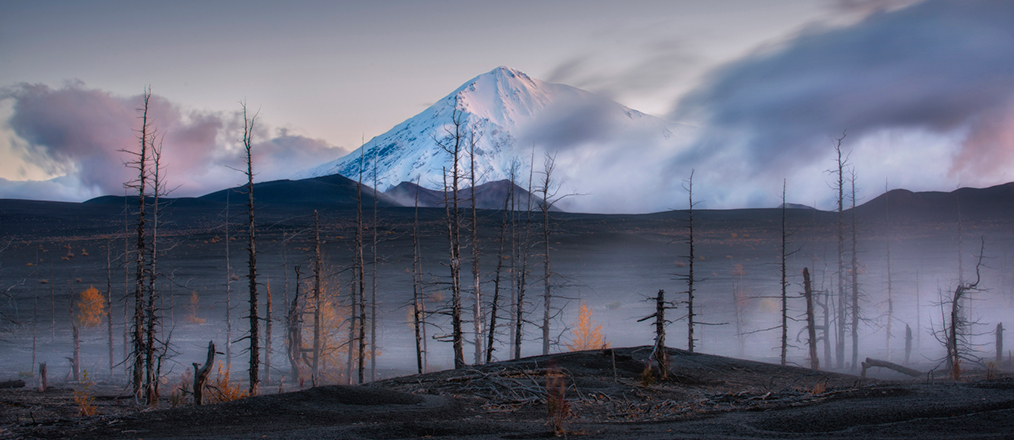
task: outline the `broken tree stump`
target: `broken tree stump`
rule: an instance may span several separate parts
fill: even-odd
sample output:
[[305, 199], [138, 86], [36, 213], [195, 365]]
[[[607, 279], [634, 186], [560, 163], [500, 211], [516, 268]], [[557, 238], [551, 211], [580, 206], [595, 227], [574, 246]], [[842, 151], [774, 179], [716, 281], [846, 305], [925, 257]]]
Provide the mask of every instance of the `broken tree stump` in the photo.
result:
[[907, 323], [906, 326], [905, 351], [905, 358], [904, 365], [908, 365], [910, 360], [912, 345], [913, 335], [910, 327]]
[[209, 341], [207, 357], [205, 364], [202, 366], [195, 362], [193, 364], [195, 373], [194, 378], [193, 392], [194, 398], [194, 405], [201, 405], [202, 403], [203, 389], [209, 376], [213, 362], [214, 362], [215, 348], [213, 341]]
[[1003, 331], [1004, 329], [1002, 323], [998, 323], [996, 327], [996, 360], [995, 364], [998, 369], [1001, 365], [1002, 361], [1003, 343]]
[[923, 373], [913, 369], [889, 362], [881, 360], [868, 358], [861, 364], [862, 366], [861, 379], [865, 379], [867, 369], [874, 367], [887, 368], [909, 376], [917, 378], [921, 377]]
[[39, 363], [40, 387], [39, 392], [45, 392], [48, 387], [47, 370], [47, 366], [45, 362]]

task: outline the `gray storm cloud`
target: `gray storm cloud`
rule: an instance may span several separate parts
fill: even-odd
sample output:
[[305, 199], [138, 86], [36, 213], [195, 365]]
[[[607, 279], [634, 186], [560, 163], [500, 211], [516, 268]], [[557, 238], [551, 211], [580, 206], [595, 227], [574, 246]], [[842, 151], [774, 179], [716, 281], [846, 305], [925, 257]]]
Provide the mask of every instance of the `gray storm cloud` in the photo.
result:
[[[859, 173], [877, 176], [890, 172], [875, 167], [889, 157], [912, 169], [895, 169], [905, 174], [924, 173], [925, 179], [947, 178], [965, 184], [997, 184], [1011, 177], [1005, 173], [1014, 158], [1014, 3], [1007, 1], [952, 1], [932, 0], [897, 9], [880, 9], [853, 25], [831, 29], [810, 29], [776, 47], [770, 47], [713, 71], [704, 85], [680, 99], [671, 115], [672, 119], [698, 122], [704, 129], [701, 137], [689, 148], [672, 159], [673, 163], [695, 162], [703, 167], [735, 169], [743, 179], [769, 178], [777, 182], [800, 169], [813, 170], [815, 163], [827, 168], [831, 138], [848, 130], [849, 149], [858, 148]], [[951, 140], [946, 154], [925, 144], [901, 142], [899, 138], [923, 138], [910, 133], [926, 133]], [[919, 186], [918, 177], [908, 179], [910, 185]], [[909, 133], [889, 137], [883, 133]]]
[[[42, 182], [24, 182], [0, 181], [0, 197], [24, 197], [60, 200], [78, 200], [105, 194], [123, 194], [123, 183], [137, 176], [123, 164], [131, 157], [122, 150], [133, 151], [137, 149], [141, 96], [122, 97], [100, 90], [90, 89], [79, 83], [70, 83], [58, 89], [39, 84], [20, 84], [0, 92], [0, 100], [11, 100], [13, 113], [6, 123], [16, 137], [9, 142], [23, 159], [60, 178]], [[188, 111], [158, 95], [152, 95], [149, 104], [149, 119], [163, 145], [163, 158], [169, 187], [177, 188], [173, 196], [195, 196], [243, 182], [242, 174], [231, 169], [240, 167], [245, 161], [237, 141], [240, 137], [237, 113]], [[324, 141], [291, 134], [284, 130], [271, 137], [271, 128], [262, 128], [255, 134], [254, 155], [255, 171], [259, 181], [286, 178], [297, 170], [331, 160], [345, 153], [342, 149], [332, 147]]]

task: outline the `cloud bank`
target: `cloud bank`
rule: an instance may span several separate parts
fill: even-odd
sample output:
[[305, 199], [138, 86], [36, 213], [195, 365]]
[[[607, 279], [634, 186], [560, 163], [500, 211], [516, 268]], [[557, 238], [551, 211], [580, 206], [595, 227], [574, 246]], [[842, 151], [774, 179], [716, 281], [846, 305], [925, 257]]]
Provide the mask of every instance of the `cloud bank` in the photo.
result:
[[[26, 162], [35, 165], [56, 178], [45, 181], [20, 181], [0, 180], [0, 198], [23, 198], [76, 201], [107, 194], [124, 194], [124, 183], [136, 177], [136, 172], [123, 164], [132, 157], [123, 151], [137, 151], [142, 96], [122, 97], [75, 82], [57, 89], [41, 84], [21, 84], [0, 90], [0, 100], [11, 100], [12, 114], [5, 124], [12, 134], [7, 141], [11, 149]], [[243, 174], [232, 169], [245, 167], [245, 157], [238, 142], [241, 138], [241, 116], [235, 113], [188, 110], [158, 95], [152, 95], [149, 104], [149, 120], [163, 146], [163, 161], [168, 188], [176, 188], [172, 196], [195, 196], [244, 182]], [[348, 152], [328, 145], [325, 141], [291, 134], [283, 129], [277, 131], [259, 122], [253, 148], [256, 179], [260, 181], [288, 178], [295, 171], [339, 157]]]
[[848, 131], [843, 147], [851, 152], [860, 179], [878, 190], [888, 177], [892, 185], [918, 189], [951, 189], [956, 185], [984, 186], [1010, 181], [1014, 154], [1014, 3], [1007, 1], [955, 1], [931, 0], [900, 8], [874, 8], [874, 12], [852, 25], [838, 28], [810, 28], [779, 45], [760, 49], [754, 54], [714, 70], [700, 87], [679, 99], [669, 117], [702, 126], [701, 135], [695, 142], [669, 159], [672, 168], [694, 163], [702, 179], [716, 184], [731, 177], [751, 184], [754, 189], [730, 189], [713, 194], [718, 205], [753, 204], [777, 194], [783, 177], [789, 179], [790, 194], [795, 186], [800, 201], [825, 201], [830, 196], [820, 172], [831, 167], [832, 140]]

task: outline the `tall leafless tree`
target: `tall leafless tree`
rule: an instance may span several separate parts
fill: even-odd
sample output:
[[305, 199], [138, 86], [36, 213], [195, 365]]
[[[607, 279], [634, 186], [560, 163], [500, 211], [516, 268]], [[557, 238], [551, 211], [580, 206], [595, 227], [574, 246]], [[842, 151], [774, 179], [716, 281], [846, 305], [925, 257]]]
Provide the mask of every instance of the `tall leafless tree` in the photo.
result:
[[436, 140], [437, 145], [444, 151], [451, 156], [451, 164], [449, 169], [445, 168], [444, 177], [444, 188], [445, 198], [451, 198], [445, 202], [446, 219], [449, 247], [449, 258], [451, 299], [452, 338], [455, 368], [461, 368], [465, 366], [463, 350], [462, 319], [462, 306], [460, 277], [461, 265], [461, 247], [460, 238], [461, 216], [458, 193], [461, 174], [459, 161], [465, 146], [468, 124], [456, 96], [451, 117], [451, 128], [447, 128], [447, 136]]
[[425, 330], [425, 301], [422, 289], [421, 251], [420, 242], [419, 219], [419, 186], [417, 181], [414, 205], [413, 242], [413, 321], [416, 349], [417, 371], [420, 374], [424, 373], [426, 366], [424, 358], [425, 350], [424, 342], [425, 338], [424, 334]]
[[248, 118], [246, 103], [242, 103], [244, 123], [243, 137], [242, 141], [246, 157], [246, 169], [248, 204], [248, 256], [249, 302], [249, 318], [250, 331], [249, 335], [250, 351], [249, 376], [249, 394], [254, 395], [258, 394], [260, 380], [259, 371], [260, 360], [259, 339], [259, 325], [256, 260], [256, 235], [253, 180], [254, 174], [252, 168], [252, 139], [257, 113]]
[[226, 191], [226, 201], [224, 219], [224, 232], [225, 254], [226, 276], [225, 288], [226, 290], [225, 309], [226, 315], [226, 337], [225, 346], [226, 364], [227, 368], [231, 368], [232, 323], [231, 284], [233, 280], [233, 274], [231, 270], [230, 253], [230, 245], [231, 239], [229, 233], [229, 226], [230, 216], [229, 218], [230, 196], [232, 189]]
[[834, 148], [837, 168], [832, 171], [837, 180], [834, 188], [837, 192], [837, 242], [838, 270], [837, 275], [838, 281], [837, 285], [838, 289], [836, 313], [836, 326], [835, 357], [837, 368], [841, 369], [844, 365], [846, 320], [845, 313], [846, 309], [845, 292], [845, 274], [844, 257], [845, 253], [844, 240], [845, 234], [844, 211], [844, 172], [847, 165], [848, 158], [843, 155], [841, 144], [846, 135], [844, 132], [837, 140]]
[[780, 258], [781, 273], [781, 340], [780, 361], [782, 366], [786, 366], [787, 347], [788, 305], [787, 286], [788, 288], [787, 273], [787, 240], [786, 217], [786, 180], [783, 178], [783, 186], [781, 210], [781, 260]]
[[555, 156], [547, 154], [545, 159], [541, 185], [539, 189], [542, 194], [542, 200], [539, 205], [543, 218], [544, 269], [543, 319], [541, 328], [543, 345], [542, 349], [543, 355], [548, 355], [550, 346], [550, 323], [552, 315], [551, 303], [552, 299], [552, 274], [550, 264], [550, 236], [551, 230], [550, 226], [551, 218], [550, 213], [555, 197], [552, 188], [554, 184], [552, 175], [555, 168]]
[[357, 284], [354, 301], [359, 303], [353, 306], [353, 316], [358, 311], [358, 317], [353, 319], [354, 327], [359, 335], [355, 338], [358, 342], [357, 359], [358, 384], [365, 383], [365, 356], [366, 348], [365, 325], [366, 317], [364, 239], [363, 235], [364, 223], [362, 209], [362, 184], [363, 178], [365, 149], [361, 152], [357, 190], [357, 211], [355, 245], [354, 279]]
[[132, 388], [135, 398], [140, 399], [144, 398], [143, 391], [145, 364], [145, 340], [144, 336], [145, 310], [145, 275], [146, 263], [145, 210], [148, 171], [146, 167], [149, 160], [149, 147], [151, 139], [150, 124], [148, 118], [149, 102], [151, 94], [150, 88], [146, 88], [142, 97], [142, 108], [138, 109], [141, 113], [141, 127], [138, 131], [139, 151], [125, 151], [133, 157], [126, 165], [138, 171], [138, 179], [127, 183], [127, 187], [138, 189], [138, 206], [136, 228], [137, 236], [135, 262], [136, 266], [135, 279], [133, 328], [131, 353], [133, 358], [132, 379]]
[[480, 136], [476, 134], [475, 130], [469, 130], [468, 152], [470, 161], [469, 170], [471, 209], [471, 231], [473, 294], [473, 311], [474, 355], [474, 361], [476, 365], [481, 364], [483, 359], [483, 330], [484, 318], [482, 312], [482, 297], [479, 266], [480, 248], [478, 238], [478, 229], [476, 189], [477, 183], [475, 165], [476, 146]]
[[852, 355], [851, 370], [858, 370], [858, 330], [860, 319], [858, 272], [859, 272], [858, 255], [857, 223], [856, 206], [856, 193], [855, 184], [856, 176], [854, 168], [851, 171], [851, 200], [852, 204], [851, 211], [852, 218], [851, 227], [851, 239], [852, 243], [851, 262], [851, 285], [852, 289], [851, 304], [851, 321]]
[[687, 274], [681, 277], [687, 282], [687, 299], [688, 341], [688, 351], [692, 353], [695, 347], [694, 328], [695, 323], [694, 320], [695, 315], [694, 310], [694, 294], [695, 290], [694, 285], [695, 243], [693, 209], [694, 205], [693, 198], [693, 179], [694, 171], [692, 170], [690, 176], [686, 181], [684, 187], [688, 194], [689, 205], [688, 210], [688, 220], [687, 225], [689, 234], [686, 242], [688, 246], [688, 254], [687, 258], [688, 266], [688, 270]]
[[[319, 215], [316, 209], [314, 212], [314, 267], [313, 271], [314, 275], [314, 312], [313, 337], [312, 380], [314, 384], [319, 376], [319, 362], [321, 346], [321, 311], [320, 304], [322, 269], [322, 256], [320, 242], [320, 234]], [[352, 349], [350, 345], [349, 349], [350, 353]], [[297, 270], [297, 276], [300, 274]]]
[[507, 240], [509, 220], [512, 218], [514, 191], [515, 186], [514, 182], [518, 167], [516, 161], [513, 161], [508, 171], [509, 177], [507, 192], [503, 205], [501, 226], [498, 237], [499, 248], [497, 258], [497, 266], [494, 277], [494, 282], [493, 297], [490, 304], [490, 320], [488, 330], [485, 361], [488, 363], [492, 362], [495, 346], [495, 342], [502, 276], [504, 268], [503, 264], [505, 257], [505, 249]]

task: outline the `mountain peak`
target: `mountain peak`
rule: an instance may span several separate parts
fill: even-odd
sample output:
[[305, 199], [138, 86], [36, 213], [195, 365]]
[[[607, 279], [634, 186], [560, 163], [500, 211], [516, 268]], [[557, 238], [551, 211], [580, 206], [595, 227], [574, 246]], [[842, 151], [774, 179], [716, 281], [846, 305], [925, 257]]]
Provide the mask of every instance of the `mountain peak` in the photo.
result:
[[[510, 169], [519, 157], [528, 157], [532, 151], [517, 145], [520, 139], [528, 147], [534, 144], [544, 147], [551, 142], [554, 148], [577, 147], [585, 143], [601, 141], [564, 120], [576, 111], [592, 112], [605, 127], [635, 126], [664, 133], [667, 129], [663, 121], [630, 109], [598, 95], [562, 84], [546, 83], [508, 66], [500, 66], [468, 81], [422, 112], [376, 137], [346, 156], [299, 174], [298, 178], [339, 174], [354, 179], [359, 178], [361, 165], [365, 184], [377, 181], [377, 189], [385, 191], [404, 181], [417, 182], [424, 188], [438, 189], [443, 187], [443, 172], [451, 158], [437, 143], [447, 139], [455, 108], [461, 111], [460, 117], [469, 130], [479, 135], [475, 151], [476, 185], [508, 178]], [[521, 176], [529, 175], [525, 159], [518, 171]], [[544, 140], [529, 134], [541, 131]]]

